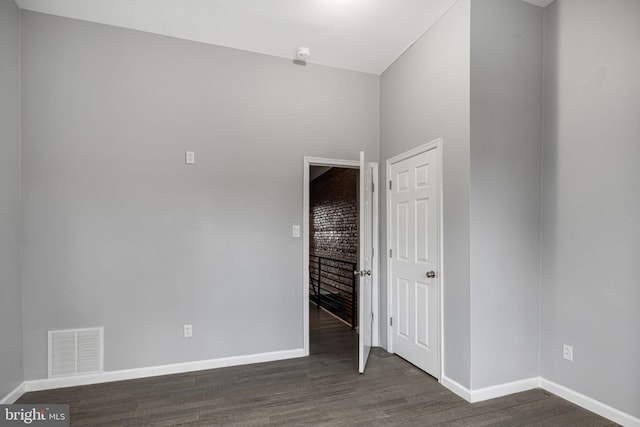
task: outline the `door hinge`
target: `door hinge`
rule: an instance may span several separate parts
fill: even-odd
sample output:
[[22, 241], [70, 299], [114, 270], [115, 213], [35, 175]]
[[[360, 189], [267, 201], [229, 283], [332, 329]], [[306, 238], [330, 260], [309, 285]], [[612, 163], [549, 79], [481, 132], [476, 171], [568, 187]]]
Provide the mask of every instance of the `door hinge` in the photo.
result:
[[374, 320], [374, 314], [372, 311], [371, 316], [371, 322], [375, 321]]
[[392, 188], [392, 182], [390, 179], [389, 184], [389, 190], [393, 189]]
[[389, 257], [392, 258], [392, 249], [389, 249]]
[[393, 325], [393, 319], [391, 316], [389, 319], [389, 326], [392, 327]]
[[372, 188], [371, 186], [372, 190], [372, 193], [376, 192], [375, 191], [375, 183], [372, 182]]
[[375, 255], [375, 248], [372, 248], [372, 259]]

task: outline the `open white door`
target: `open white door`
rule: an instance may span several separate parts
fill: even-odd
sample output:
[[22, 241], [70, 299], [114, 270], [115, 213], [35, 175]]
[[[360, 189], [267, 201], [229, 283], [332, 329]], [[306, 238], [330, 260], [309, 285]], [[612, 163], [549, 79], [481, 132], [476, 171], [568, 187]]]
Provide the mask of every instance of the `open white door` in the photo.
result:
[[360, 181], [359, 208], [360, 212], [359, 227], [359, 249], [360, 253], [359, 260], [360, 269], [359, 274], [359, 338], [359, 372], [363, 374], [372, 345], [372, 329], [373, 319], [372, 296], [372, 252], [373, 222], [372, 197], [373, 189], [372, 168], [364, 152], [360, 152]]

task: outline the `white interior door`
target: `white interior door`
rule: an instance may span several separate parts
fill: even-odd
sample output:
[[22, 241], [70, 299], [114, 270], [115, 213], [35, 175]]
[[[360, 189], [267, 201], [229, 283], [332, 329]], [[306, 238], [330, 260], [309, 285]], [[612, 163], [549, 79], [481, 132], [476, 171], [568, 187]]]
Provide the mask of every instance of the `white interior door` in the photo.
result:
[[391, 332], [393, 352], [435, 377], [439, 377], [440, 371], [439, 309], [440, 303], [439, 258], [439, 202], [438, 164], [437, 147], [390, 165], [390, 205], [391, 293]]
[[360, 267], [359, 276], [359, 347], [359, 373], [364, 372], [372, 344], [372, 328], [373, 318], [372, 295], [372, 268], [373, 246], [372, 239], [373, 235], [372, 218], [372, 195], [373, 191], [372, 178], [372, 168], [364, 152], [360, 152], [360, 193], [359, 208], [360, 212], [359, 227], [359, 263]]

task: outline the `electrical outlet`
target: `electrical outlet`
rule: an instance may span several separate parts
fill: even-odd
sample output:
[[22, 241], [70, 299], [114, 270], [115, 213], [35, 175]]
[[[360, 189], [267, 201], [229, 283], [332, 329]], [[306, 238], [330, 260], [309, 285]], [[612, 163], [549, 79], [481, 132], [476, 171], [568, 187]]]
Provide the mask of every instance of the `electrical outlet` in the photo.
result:
[[567, 345], [568, 344], [563, 344], [563, 359], [573, 362], [573, 346]]
[[184, 325], [184, 329], [183, 336], [185, 338], [190, 338], [192, 337], [193, 329], [192, 325]]

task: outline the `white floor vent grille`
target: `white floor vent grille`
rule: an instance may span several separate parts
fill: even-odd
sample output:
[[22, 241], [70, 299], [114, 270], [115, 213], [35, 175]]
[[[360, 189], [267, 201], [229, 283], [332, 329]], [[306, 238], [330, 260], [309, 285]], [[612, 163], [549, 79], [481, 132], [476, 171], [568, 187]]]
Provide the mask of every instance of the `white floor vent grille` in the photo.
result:
[[104, 328], [94, 328], [48, 331], [48, 378], [103, 372], [103, 359], [104, 351], [103, 344]]

